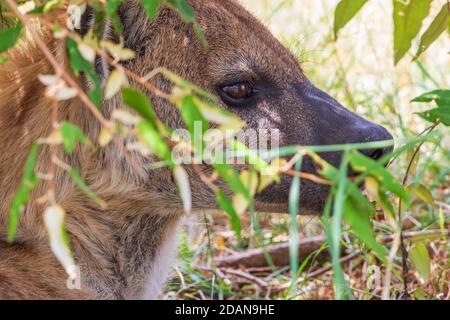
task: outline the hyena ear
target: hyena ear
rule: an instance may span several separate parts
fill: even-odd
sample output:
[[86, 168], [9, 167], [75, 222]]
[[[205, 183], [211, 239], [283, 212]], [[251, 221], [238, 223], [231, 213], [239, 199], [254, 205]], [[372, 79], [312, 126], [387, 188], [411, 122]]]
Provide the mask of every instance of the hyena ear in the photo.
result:
[[[119, 37], [114, 34], [114, 29], [112, 26], [110, 21], [106, 18], [104, 18], [102, 14], [96, 15], [94, 10], [91, 6], [87, 6], [81, 16], [80, 22], [78, 28], [76, 28], [76, 31], [83, 36], [87, 34], [87, 33], [91, 28], [102, 29], [103, 33], [104, 33], [102, 39], [111, 38]], [[117, 13], [120, 20], [123, 25], [125, 17], [126, 4], [121, 4], [118, 9]], [[101, 28], [95, 25], [97, 24], [102, 24]], [[101, 18], [103, 21], [95, 21]], [[109, 35], [109, 37], [106, 36]]]
[[[80, 35], [85, 36], [91, 28], [102, 29], [101, 40], [108, 40], [116, 43], [123, 42], [124, 46], [136, 52], [137, 57], [144, 56], [147, 42], [149, 38], [146, 31], [153, 29], [153, 24], [149, 22], [147, 15], [141, 5], [140, 1], [136, 0], [125, 0], [119, 7], [117, 13], [121, 23], [123, 32], [121, 36], [116, 33], [112, 23], [108, 18], [101, 22], [97, 21], [98, 17], [92, 7], [88, 6], [82, 15], [80, 21], [79, 26], [76, 30]], [[96, 71], [102, 79], [106, 79], [110, 72], [110, 66], [98, 56], [95, 63]], [[131, 60], [124, 63], [131, 63]], [[101, 24], [100, 28], [96, 25]]]
[[[95, 11], [89, 6], [87, 6], [82, 14], [78, 24], [75, 27], [75, 31], [84, 37], [88, 33], [90, 29], [94, 28], [95, 24]], [[94, 65], [96, 72], [99, 76], [101, 80], [106, 79], [109, 74], [109, 68], [107, 63], [100, 57], [96, 56]]]
[[[107, 40], [112, 41], [118, 43], [120, 40], [120, 36], [115, 32], [111, 22], [107, 19], [103, 19], [102, 21], [95, 20], [100, 18], [95, 12], [92, 7], [86, 6], [85, 10], [81, 16], [79, 24], [75, 29], [81, 36], [85, 36], [90, 30], [95, 28], [98, 33], [99, 28], [100, 30], [99, 40]], [[95, 68], [97, 73], [101, 79], [106, 79], [111, 71], [108, 63], [101, 58], [102, 57], [97, 56], [95, 60]], [[118, 15], [123, 25], [124, 19], [124, 11], [126, 10], [125, 5], [121, 5], [118, 10]]]
[[75, 29], [79, 34], [83, 36], [86, 35], [88, 31], [94, 23], [94, 12], [92, 8], [88, 6], [87, 6], [81, 17], [79, 25], [75, 27]]

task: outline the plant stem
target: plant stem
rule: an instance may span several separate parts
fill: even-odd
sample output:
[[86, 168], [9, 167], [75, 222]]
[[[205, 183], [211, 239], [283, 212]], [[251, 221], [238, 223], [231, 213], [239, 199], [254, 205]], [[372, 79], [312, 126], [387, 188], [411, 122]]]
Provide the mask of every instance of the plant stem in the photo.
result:
[[[408, 252], [405, 246], [404, 242], [404, 238], [402, 230], [403, 221], [402, 220], [402, 199], [399, 199], [398, 212], [398, 220], [400, 232], [399, 244], [402, 252], [402, 273], [403, 281], [404, 289], [403, 287], [404, 293], [404, 298], [407, 299], [410, 297], [408, 290], [408, 286], [407, 277], [409, 273], [409, 270], [407, 262], [408, 256]], [[419, 153], [422, 146], [424, 145], [425, 141], [422, 141], [416, 148], [410, 160], [404, 177], [402, 183], [403, 187], [405, 187], [415, 159]], [[437, 122], [431, 126], [426, 133], [429, 134], [441, 123]]]

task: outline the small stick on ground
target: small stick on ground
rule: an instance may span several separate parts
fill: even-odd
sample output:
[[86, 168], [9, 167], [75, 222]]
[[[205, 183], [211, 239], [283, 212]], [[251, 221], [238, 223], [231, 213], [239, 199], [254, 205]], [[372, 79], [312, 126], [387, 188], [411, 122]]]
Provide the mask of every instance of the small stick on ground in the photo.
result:
[[[252, 249], [242, 253], [238, 253], [227, 257], [217, 258], [213, 260], [216, 267], [233, 267], [242, 266], [246, 268], [262, 268], [267, 267], [267, 262], [263, 250], [259, 248], [257, 249]], [[266, 248], [273, 261], [276, 266], [285, 266], [289, 264], [289, 243], [281, 243], [283, 244], [271, 245]], [[320, 249], [326, 240], [326, 236], [316, 236], [314, 237], [300, 240], [298, 248], [299, 248], [299, 258], [304, 259], [316, 250]], [[427, 239], [434, 238], [438, 238], [443, 236], [442, 230], [428, 230], [424, 231], [402, 232], [403, 239], [419, 239], [423, 238]], [[395, 237], [392, 235], [380, 237], [379, 243], [380, 242], [384, 244], [392, 242]], [[449, 234], [448, 230], [443, 234]]]
[[[214, 259], [214, 264], [219, 267], [228, 267], [242, 265], [247, 268], [263, 267], [267, 266], [267, 262], [263, 250], [259, 248], [255, 249], [252, 249], [245, 252], [226, 257]], [[289, 264], [289, 243], [281, 243], [283, 244], [268, 246], [267, 248], [267, 252], [272, 258], [274, 265], [279, 266], [284, 266]], [[319, 248], [326, 240], [325, 236], [317, 236], [311, 238], [300, 240], [299, 245], [299, 257], [301, 258], [306, 257]]]
[[240, 270], [230, 269], [229, 268], [224, 270], [225, 273], [231, 275], [245, 279], [250, 281], [256, 284], [260, 287], [264, 289], [266, 289], [268, 288], [268, 284], [263, 280], [248, 273]]

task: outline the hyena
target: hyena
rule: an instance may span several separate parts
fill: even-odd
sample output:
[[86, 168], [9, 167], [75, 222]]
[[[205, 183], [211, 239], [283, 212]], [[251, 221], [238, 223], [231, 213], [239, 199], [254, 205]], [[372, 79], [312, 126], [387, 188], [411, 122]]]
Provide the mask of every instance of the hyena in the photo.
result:
[[[80, 146], [70, 157], [60, 150], [58, 156], [81, 172], [89, 187], [108, 203], [107, 209], [101, 208], [87, 198], [74, 184], [64, 170], [57, 170], [55, 178], [56, 201], [67, 211], [66, 224], [73, 253], [81, 275], [80, 290], [71, 290], [66, 285], [66, 274], [50, 250], [42, 214], [45, 205], [36, 200], [44, 194], [48, 186], [42, 181], [32, 194], [30, 201], [22, 213], [14, 244], [6, 243], [7, 216], [31, 143], [51, 132], [51, 102], [45, 95], [45, 88], [37, 79], [37, 74], [51, 74], [55, 72], [31, 39], [22, 41], [19, 47], [10, 51], [11, 60], [0, 68], [0, 297], [4, 299], [151, 299], [159, 297], [176, 254], [177, 233], [184, 214], [182, 202], [177, 195], [177, 188], [169, 169], [137, 171], [118, 149], [117, 145], [93, 149]], [[138, 53], [132, 61], [123, 62], [128, 69], [142, 76], [159, 67], [164, 67], [217, 96], [220, 105], [241, 117], [249, 128], [271, 132], [278, 131], [280, 145], [322, 145], [389, 140], [393, 137], [382, 127], [366, 120], [348, 110], [308, 81], [295, 57], [261, 23], [234, 0], [189, 0], [197, 15], [197, 21], [206, 36], [207, 48], [198, 39], [192, 25], [184, 23], [177, 13], [166, 7], [161, 8], [156, 19], [150, 21], [138, 0], [129, 0], [120, 5], [119, 14], [123, 26], [125, 46]], [[69, 121], [80, 127], [92, 141], [96, 141], [101, 126], [78, 98], [59, 104], [58, 119]], [[282, 178], [281, 182], [270, 187], [256, 197], [255, 209], [264, 212], [287, 212], [290, 178]], [[300, 214], [320, 214], [329, 191], [326, 186], [303, 180]], [[187, 168], [191, 180], [193, 212], [216, 208], [215, 196], [191, 169]], [[154, 104], [158, 116], [171, 128], [182, 128], [180, 116], [173, 105], [132, 82], [131, 84], [146, 92]], [[62, 65], [68, 67], [64, 44], [52, 38], [48, 30], [41, 28], [40, 34]], [[43, 148], [38, 158], [37, 171], [45, 173], [50, 161], [49, 148]], [[123, 108], [121, 98], [104, 101], [102, 112], [108, 118], [114, 109]], [[84, 34], [93, 24], [92, 12], [88, 9], [81, 19], [80, 33]], [[103, 80], [107, 78], [110, 70], [102, 59], [97, 58], [96, 71]], [[151, 80], [153, 85], [169, 92], [172, 84], [161, 76]], [[341, 154], [328, 152], [323, 158], [335, 165], [339, 165]], [[389, 149], [363, 150], [367, 156], [378, 159]], [[107, 21], [103, 39], [118, 40], [111, 26]], [[313, 163], [306, 158], [302, 169], [307, 172], [316, 172]], [[82, 75], [78, 81], [86, 90], [91, 85]], [[144, 165], [148, 161], [133, 153], [136, 162]]]

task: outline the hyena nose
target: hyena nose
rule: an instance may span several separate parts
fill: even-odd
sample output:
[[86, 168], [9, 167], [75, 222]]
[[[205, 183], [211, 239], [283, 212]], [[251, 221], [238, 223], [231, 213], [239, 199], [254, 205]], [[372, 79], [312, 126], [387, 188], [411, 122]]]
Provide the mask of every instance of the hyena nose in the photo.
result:
[[[379, 125], [374, 124], [370, 124], [370, 125], [361, 130], [362, 139], [359, 141], [364, 142], [372, 142], [393, 140], [393, 136], [389, 132], [388, 130], [383, 127]], [[393, 146], [388, 147], [375, 148], [367, 149], [363, 149], [359, 151], [366, 156], [371, 158], [374, 160], [378, 160], [387, 154], [393, 151]]]

